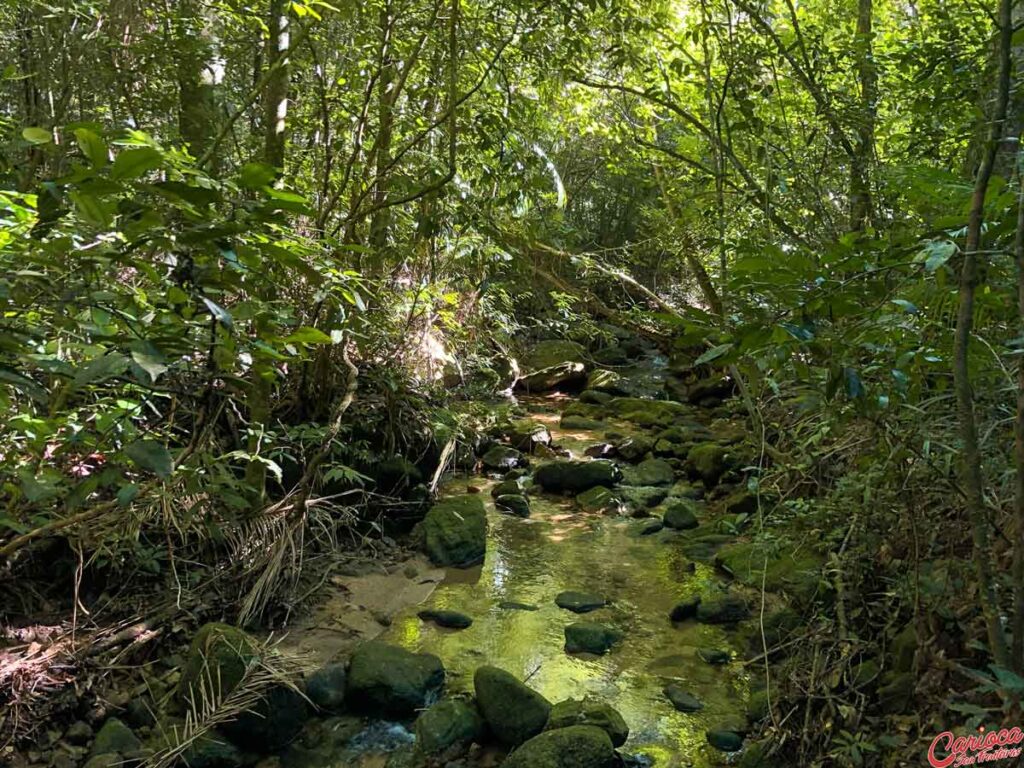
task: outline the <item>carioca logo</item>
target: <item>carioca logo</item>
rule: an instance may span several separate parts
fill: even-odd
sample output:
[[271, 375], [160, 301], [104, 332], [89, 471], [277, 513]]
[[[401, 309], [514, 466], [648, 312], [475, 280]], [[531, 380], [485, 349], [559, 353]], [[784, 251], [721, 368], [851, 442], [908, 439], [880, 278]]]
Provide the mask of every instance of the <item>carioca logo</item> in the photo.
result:
[[[984, 727], [979, 727], [977, 735], [958, 736], [949, 731], [938, 734], [932, 741], [928, 751], [928, 760], [932, 768], [948, 768], [957, 766], [972, 765], [1019, 757], [1024, 749], [1019, 746], [1024, 739], [1024, 732], [1018, 727], [990, 731], [986, 733]], [[939, 754], [946, 755], [940, 758]]]

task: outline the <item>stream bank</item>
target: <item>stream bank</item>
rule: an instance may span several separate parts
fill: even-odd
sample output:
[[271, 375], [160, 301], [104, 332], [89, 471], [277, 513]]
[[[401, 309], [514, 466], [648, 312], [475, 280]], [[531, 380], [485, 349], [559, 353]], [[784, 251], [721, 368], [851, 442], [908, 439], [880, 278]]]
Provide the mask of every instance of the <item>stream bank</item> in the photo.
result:
[[[236, 768], [259, 758], [262, 768], [325, 768], [329, 766], [600, 766], [765, 765], [745, 740], [767, 714], [764, 665], [748, 661], [785, 642], [800, 620], [778, 593], [800, 602], [811, 598], [821, 569], [821, 557], [808, 548], [765, 556], [745, 536], [763, 503], [756, 492], [757, 451], [730, 382], [721, 376], [684, 379], [678, 363], [649, 352], [629, 365], [597, 367], [585, 360], [552, 360], [572, 347], [550, 345], [527, 375], [529, 389], [477, 449], [478, 471], [448, 476], [435, 503], [411, 538], [422, 554], [384, 566], [370, 562], [331, 577], [327, 599], [293, 626], [280, 648], [304, 656], [310, 664], [303, 690], [314, 710], [290, 687], [276, 684], [257, 707], [257, 719], [199, 739], [183, 757], [199, 768]], [[239, 630], [215, 626], [195, 639], [173, 697], [186, 720], [200, 699], [186, 694], [189, 664], [224, 687], [234, 658], [256, 659], [256, 646]], [[159, 726], [132, 724], [150, 743], [125, 740], [106, 747], [102, 729], [91, 746], [89, 768], [105, 768], [153, 750]]]

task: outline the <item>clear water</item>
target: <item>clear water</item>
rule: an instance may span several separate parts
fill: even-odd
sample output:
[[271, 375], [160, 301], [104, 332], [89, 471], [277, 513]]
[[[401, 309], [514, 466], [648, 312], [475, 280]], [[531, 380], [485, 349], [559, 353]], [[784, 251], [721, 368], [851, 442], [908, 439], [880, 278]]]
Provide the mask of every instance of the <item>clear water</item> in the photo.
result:
[[[539, 495], [531, 497], [532, 516], [525, 520], [495, 511], [489, 492], [493, 480], [451, 478], [443, 492], [448, 495], [466, 492], [467, 483], [480, 487], [488, 509], [490, 527], [486, 561], [475, 569], [449, 571], [446, 579], [426, 602], [396, 617], [382, 638], [415, 651], [438, 654], [449, 673], [449, 691], [471, 691], [474, 669], [488, 663], [508, 670], [554, 702], [591, 695], [611, 704], [621, 713], [632, 731], [624, 752], [649, 755], [657, 766], [707, 766], [723, 764], [725, 756], [706, 745], [705, 730], [742, 716], [749, 679], [737, 660], [725, 666], [710, 666], [697, 656], [698, 647], [736, 649], [731, 633], [723, 628], [689, 622], [673, 627], [667, 613], [683, 596], [720, 590], [722, 581], [713, 568], [698, 563], [694, 572], [677, 544], [685, 534], [638, 537], [639, 521], [584, 513], [574, 508], [572, 500]], [[564, 651], [564, 627], [581, 617], [555, 606], [554, 597], [565, 589], [605, 595], [612, 605], [585, 615], [586, 619], [607, 623], [626, 634], [622, 642], [605, 656], [571, 656]], [[464, 630], [446, 630], [420, 620], [415, 614], [424, 608], [457, 610], [473, 617], [473, 626]], [[677, 682], [704, 702], [704, 710], [695, 714], [678, 713], [661, 691], [668, 682]], [[577, 455], [604, 436], [575, 432], [570, 436], [552, 428], [556, 440]], [[537, 611], [510, 610], [498, 607], [505, 600], [537, 606]]]

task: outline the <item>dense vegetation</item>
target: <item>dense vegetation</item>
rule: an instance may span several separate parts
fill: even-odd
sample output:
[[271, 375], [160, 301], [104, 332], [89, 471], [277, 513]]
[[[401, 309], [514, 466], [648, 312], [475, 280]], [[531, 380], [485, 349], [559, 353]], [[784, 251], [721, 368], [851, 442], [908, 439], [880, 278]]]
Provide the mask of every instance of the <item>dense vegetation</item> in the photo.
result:
[[[825, 2], [730, 0], [371, 0], [355, 3], [29, 0], [0, 6], [0, 596], [8, 645], [30, 621], [69, 626], [90, 598], [119, 586], [122, 601], [144, 600], [167, 623], [191, 604], [215, 605], [239, 624], [277, 626], [313, 591], [302, 566], [322, 552], [401, 534], [420, 516], [443, 470], [473, 464], [473, 448], [501, 409], [484, 404], [515, 383], [525, 350], [538, 338], [562, 337], [600, 349], [612, 324], [737, 382], [756, 461], [743, 472], [759, 508], [739, 521], [769, 553], [802, 536], [824, 553], [817, 592], [761, 733], [799, 765], [901, 764], [939, 731], [1019, 721], [1024, 677], [1024, 185], [1018, 155], [1023, 124], [1021, 9], [952, 0]], [[858, 665], [908, 641], [915, 647], [907, 700], [847, 685]], [[0, 699], [28, 701], [22, 672], [2, 672]], [[32, 737], [24, 722], [0, 715], [5, 741]]]

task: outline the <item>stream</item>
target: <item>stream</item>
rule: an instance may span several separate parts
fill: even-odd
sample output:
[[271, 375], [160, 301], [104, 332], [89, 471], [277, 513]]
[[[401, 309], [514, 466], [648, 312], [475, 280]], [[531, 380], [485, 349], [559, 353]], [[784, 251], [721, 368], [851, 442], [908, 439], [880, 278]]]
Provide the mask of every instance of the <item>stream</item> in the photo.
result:
[[[672, 607], [684, 597], [721, 592], [726, 580], [711, 565], [693, 562], [682, 554], [679, 539], [687, 534], [666, 529], [656, 535], [640, 536], [645, 520], [582, 512], [570, 498], [531, 493], [531, 517], [521, 518], [497, 510], [489, 492], [499, 477], [452, 476], [442, 488], [442, 497], [477, 492], [486, 500], [489, 528], [484, 564], [470, 569], [446, 569], [443, 580], [424, 602], [408, 607], [395, 616], [380, 639], [416, 651], [440, 656], [448, 673], [448, 692], [473, 692], [473, 670], [487, 663], [507, 670], [552, 701], [592, 696], [617, 708], [631, 729], [622, 753], [639, 757], [637, 764], [664, 766], [707, 766], [724, 764], [725, 755], [708, 746], [705, 731], [742, 718], [750, 683], [735, 640], [726, 628], [689, 621], [675, 625], [667, 618]], [[564, 397], [528, 401], [529, 418], [547, 425], [555, 444], [575, 458], [585, 458], [586, 447], [605, 442], [604, 431], [559, 429], [559, 406], [567, 404]], [[565, 652], [563, 627], [582, 618], [603, 622], [624, 633], [622, 642], [604, 656]], [[611, 604], [582, 617], [554, 605], [555, 596], [566, 589], [605, 596]], [[444, 629], [417, 617], [423, 609], [452, 609], [472, 616], [472, 626], [461, 630]], [[662, 690], [674, 681], [701, 699], [705, 707], [697, 713], [677, 712]], [[734, 661], [720, 665], [709, 664], [697, 654], [702, 647], [729, 650]], [[362, 765], [376, 765], [371, 754], [363, 753]], [[508, 607], [508, 602], [535, 609]]]

